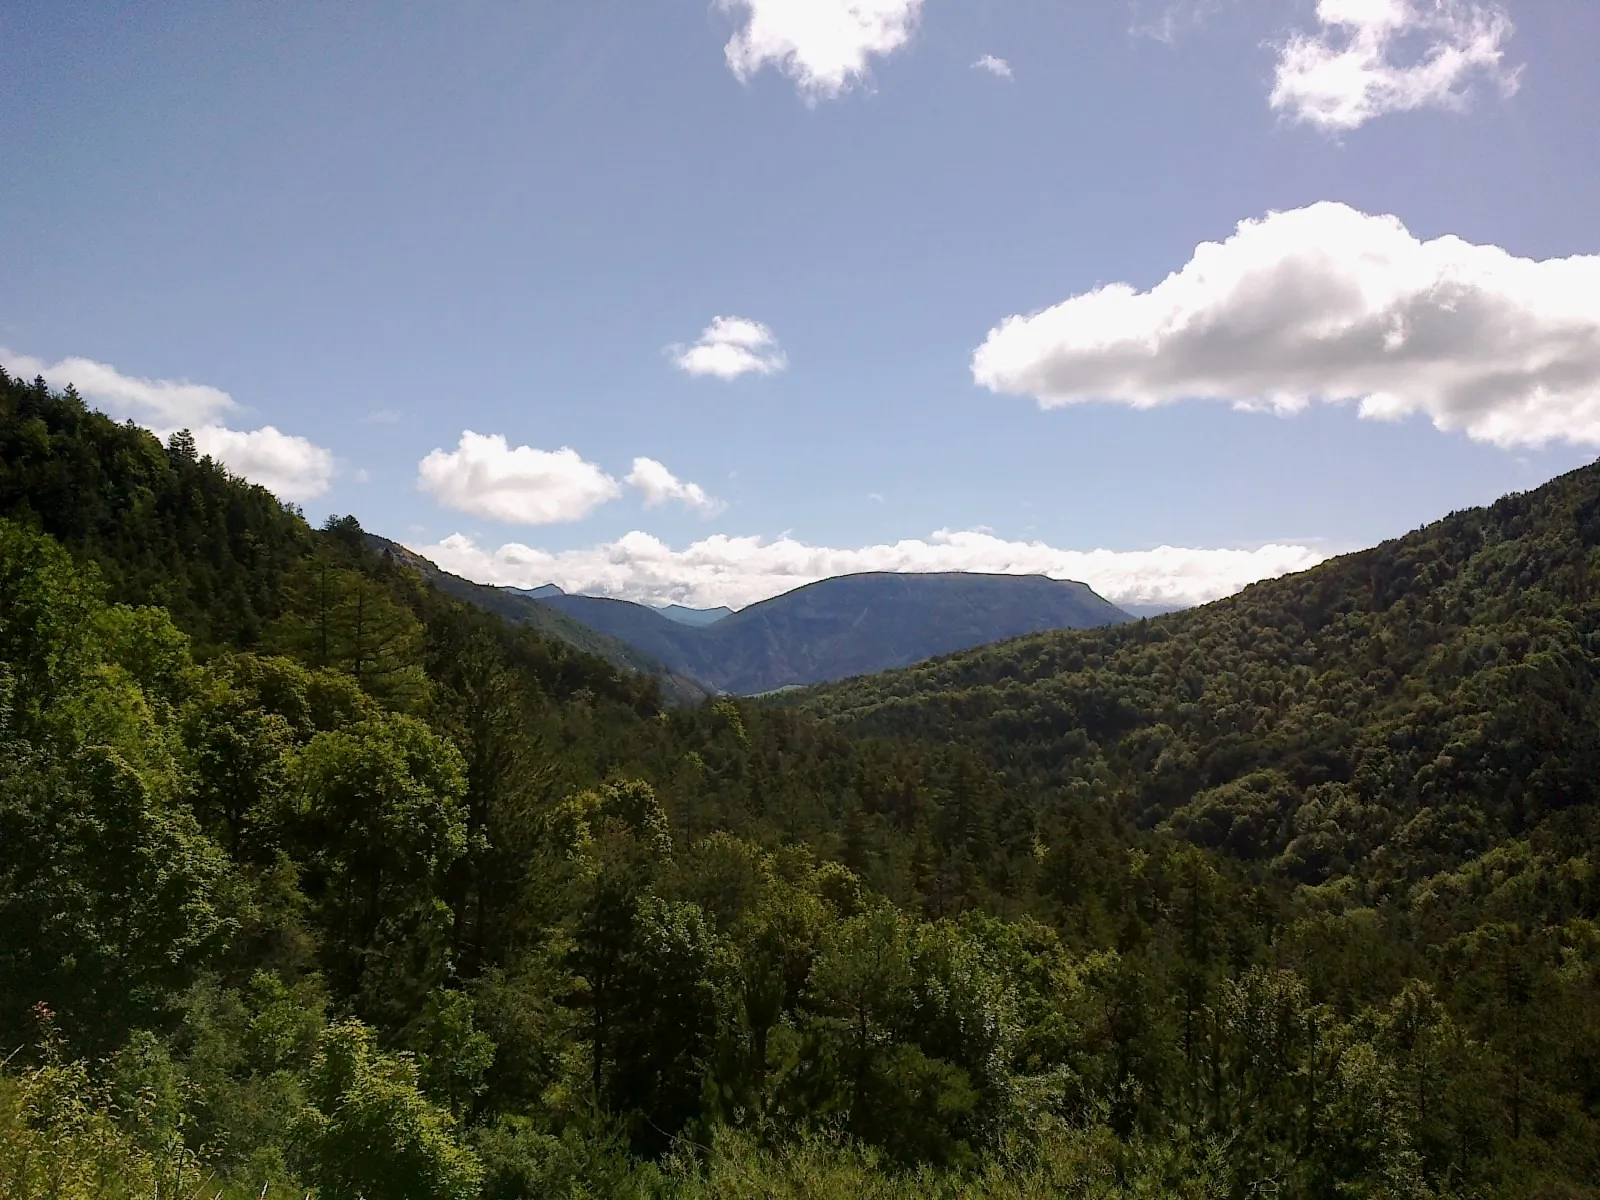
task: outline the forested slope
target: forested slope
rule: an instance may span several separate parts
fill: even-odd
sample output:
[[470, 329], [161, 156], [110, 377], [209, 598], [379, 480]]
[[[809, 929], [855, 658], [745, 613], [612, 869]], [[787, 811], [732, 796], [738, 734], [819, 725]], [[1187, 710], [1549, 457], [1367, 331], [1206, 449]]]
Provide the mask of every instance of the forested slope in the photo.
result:
[[96, 567], [118, 601], [165, 606], [182, 625], [207, 643], [255, 644], [265, 624], [280, 612], [285, 575], [311, 551], [310, 529], [263, 488], [232, 486], [221, 466], [196, 454], [192, 439], [180, 438], [169, 449], [145, 432], [88, 409], [75, 395], [53, 398], [46, 388], [11, 380], [0, 371], [0, 516], [40, 527]]
[[390, 540], [368, 532], [365, 536], [366, 545], [420, 575], [424, 582], [445, 594], [496, 615], [514, 625], [527, 626], [544, 637], [561, 641], [583, 652], [594, 655], [622, 669], [655, 676], [665, 695], [673, 701], [690, 702], [706, 699], [710, 691], [689, 677], [676, 673], [644, 651], [515, 590], [479, 584], [442, 570], [435, 563]]
[[1164, 822], [1195, 841], [1311, 884], [1350, 875], [1384, 895], [1544, 828], [1587, 829], [1600, 788], [1600, 471], [1591, 466], [1486, 508], [1462, 512], [1405, 537], [1200, 608], [1118, 628], [1032, 638], [812, 693], [802, 703], [842, 727], [955, 741], [972, 746], [1019, 784], [1095, 795], [1146, 826]]
[[[938, 741], [862, 736], [790, 708], [730, 701], [667, 708], [656, 683], [443, 595], [402, 564], [371, 551], [353, 518], [316, 530], [213, 463], [87, 412], [74, 398], [0, 379], [0, 962], [0, 1194], [21, 1198], [496, 1200], [551, 1196], [1595, 1197], [1600, 1163], [1600, 928], [1590, 805], [1525, 783], [1520, 817], [1500, 814], [1463, 786], [1458, 808], [1485, 812], [1484, 853], [1388, 840], [1382, 876], [1334, 865], [1311, 887], [1275, 853], [1206, 850], [1203, 823], [1139, 829], [1116, 802], [1142, 797], [1123, 710], [1073, 700], [1019, 724], [1013, 761], [981, 707], [973, 730], [929, 720]], [[1051, 722], [1095, 752], [1085, 772], [1035, 746]], [[1083, 637], [1085, 645], [1156, 647], [1152, 625]], [[1275, 760], [1293, 796], [1308, 742], [1284, 737]], [[1588, 694], [1574, 674], [1536, 694], [1578, 714]], [[1485, 709], [1442, 690], [1436, 725]], [[1586, 742], [1543, 748], [1546, 770], [1565, 773]], [[1318, 786], [1360, 788], [1329, 754]], [[1440, 666], [1440, 684], [1487, 670], [1474, 659]], [[1378, 711], [1424, 711], [1402, 684]], [[1265, 760], [1232, 750], [1237, 785]], [[1523, 584], [1533, 594], [1561, 572], [1540, 566]], [[1143, 822], [1194, 803], [1178, 794]], [[1490, 698], [1522, 684], [1496, 675]]]

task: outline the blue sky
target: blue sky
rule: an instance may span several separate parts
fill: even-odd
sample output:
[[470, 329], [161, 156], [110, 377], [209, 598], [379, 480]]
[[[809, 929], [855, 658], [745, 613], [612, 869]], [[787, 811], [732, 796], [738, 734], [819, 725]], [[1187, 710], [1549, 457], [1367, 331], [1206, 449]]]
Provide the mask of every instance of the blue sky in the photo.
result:
[[476, 578], [607, 592], [655, 602], [742, 603], [839, 570], [961, 568], [1070, 573], [1127, 602], [1195, 601], [1537, 483], [1594, 458], [1600, 436], [1600, 164], [1592, 123], [1600, 105], [1600, 7], [1587, 0], [1191, 0], [1177, 4], [1115, 0], [640, 0], [632, 4], [194, 4], [6, 0], [1, 9], [0, 363], [77, 386], [95, 404], [158, 429], [205, 428], [202, 446], [321, 517], [344, 511]]

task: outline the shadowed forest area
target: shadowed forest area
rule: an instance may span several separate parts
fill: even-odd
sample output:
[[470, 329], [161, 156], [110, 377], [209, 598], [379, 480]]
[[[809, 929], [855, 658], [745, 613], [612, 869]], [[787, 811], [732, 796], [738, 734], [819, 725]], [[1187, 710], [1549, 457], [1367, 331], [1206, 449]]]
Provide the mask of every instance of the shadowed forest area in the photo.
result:
[[658, 683], [437, 592], [344, 517], [318, 528], [174, 437], [166, 445], [43, 385], [0, 378], [0, 1055], [0, 1194], [22, 1198], [319, 1197], [323, 1200], [514, 1200], [521, 1197], [1600, 1197], [1600, 695], [1600, 470], [1592, 469], [1204, 608], [1123, 626], [1041, 635], [773, 700], [669, 704]]

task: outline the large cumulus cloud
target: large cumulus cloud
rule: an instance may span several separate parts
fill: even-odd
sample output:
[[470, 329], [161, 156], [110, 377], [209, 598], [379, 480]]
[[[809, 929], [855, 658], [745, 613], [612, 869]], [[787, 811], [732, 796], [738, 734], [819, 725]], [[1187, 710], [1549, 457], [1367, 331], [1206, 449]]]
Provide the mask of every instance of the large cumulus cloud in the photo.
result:
[[1231, 238], [1198, 246], [1188, 263], [1146, 292], [1121, 282], [1086, 292], [1036, 314], [1012, 316], [994, 328], [971, 362], [976, 382], [996, 392], [1034, 396], [1044, 408], [1107, 400], [1144, 408], [1197, 397], [1292, 413], [1317, 400], [1358, 402], [1363, 417], [1393, 419], [1421, 413], [1437, 427], [1501, 446], [1538, 445], [1554, 441], [1600, 445], [1600, 255], [1534, 260], [1451, 236], [1421, 241], [1393, 216], [1372, 216], [1335, 202], [1243, 221]]

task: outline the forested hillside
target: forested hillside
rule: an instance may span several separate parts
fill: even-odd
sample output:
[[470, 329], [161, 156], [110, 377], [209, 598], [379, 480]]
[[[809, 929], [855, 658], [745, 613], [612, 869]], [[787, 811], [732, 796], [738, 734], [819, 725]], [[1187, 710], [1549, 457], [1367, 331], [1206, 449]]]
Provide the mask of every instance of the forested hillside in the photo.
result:
[[364, 545], [419, 575], [424, 582], [442, 593], [500, 617], [512, 625], [525, 626], [547, 638], [557, 640], [627, 671], [654, 676], [666, 699], [676, 702], [692, 702], [706, 699], [711, 694], [706, 687], [682, 674], [673, 673], [666, 665], [633, 646], [546, 605], [517, 590], [479, 584], [445, 571], [433, 562], [388, 539], [367, 532]]
[[[349, 517], [317, 530], [175, 439], [166, 446], [45, 389], [0, 378], [0, 1034], [0, 1193], [9, 1197], [252, 1197], [393, 1200], [591, 1196], [1582, 1197], [1600, 1195], [1600, 905], [1587, 778], [1588, 663], [1587, 533], [1560, 534], [1542, 559], [1468, 514], [1479, 544], [1426, 559], [1384, 549], [1381, 572], [1346, 562], [1222, 607], [1114, 630], [1050, 636], [809, 699], [831, 716], [729, 699], [667, 707], [656, 683], [444, 595], [368, 544]], [[1282, 813], [1255, 841], [1215, 834], [1210, 813]], [[1298, 633], [1311, 612], [1350, 643], [1337, 653]], [[1369, 810], [1419, 777], [1392, 830]], [[1163, 669], [1159, 648], [1207, 627], [1191, 655]], [[1383, 638], [1426, 627], [1467, 631], [1420, 646]], [[1323, 860], [1290, 845], [1352, 830]], [[1543, 527], [1544, 500], [1522, 497], [1521, 529]], [[1425, 576], [1460, 602], [1428, 611]]]
[[1305, 884], [1342, 880], [1368, 899], [1401, 896], [1416, 882], [1506, 848], [1588, 835], [1600, 783], [1600, 465], [1295, 576], [1266, 582], [1210, 606], [1115, 629], [1029, 639], [814, 693], [804, 706], [844, 727], [959, 742], [975, 748], [1019, 786], [1090, 794], [1146, 826], [1164, 824], [1192, 840]]

